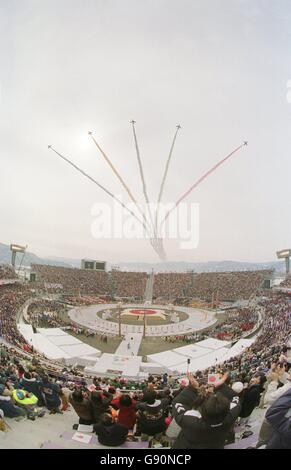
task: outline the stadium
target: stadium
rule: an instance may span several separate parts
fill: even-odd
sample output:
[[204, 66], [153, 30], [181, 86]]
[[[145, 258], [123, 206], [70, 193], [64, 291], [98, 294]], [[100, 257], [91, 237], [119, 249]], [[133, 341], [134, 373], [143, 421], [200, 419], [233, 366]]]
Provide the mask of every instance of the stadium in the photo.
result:
[[[236, 398], [239, 385], [250, 387], [255, 376], [261, 380], [271, 374], [273, 379], [262, 393], [259, 386], [257, 400], [250, 404], [246, 414], [256, 417], [253, 421], [237, 417], [239, 421], [226, 448], [246, 448], [257, 444], [265, 406], [274, 401], [273, 397], [288, 389], [288, 370], [290, 366], [290, 305], [291, 285], [289, 276], [278, 286], [272, 287], [274, 274], [271, 270], [206, 273], [158, 273], [111, 271], [39, 265], [32, 265], [29, 270], [30, 278], [23, 280], [11, 265], [2, 265], [0, 271], [1, 317], [1, 390], [0, 407], [4, 415], [3, 421], [8, 427], [9, 445], [46, 448], [107, 448], [91, 436], [94, 417], [88, 418], [88, 397], [103, 394], [104, 409], [121, 410], [122, 397], [131, 397], [131, 403], [142, 405], [146, 390], [155, 397], [156, 402], [164, 403], [164, 421], [170, 419], [176, 396], [189, 388], [188, 372], [192, 373], [203, 387], [211, 386], [211, 382], [228, 397]], [[134, 441], [124, 443], [125, 448], [147, 448], [150, 442], [159, 441], [166, 448], [170, 448], [180, 434], [157, 418], [157, 432], [145, 433], [146, 425], [134, 414], [133, 421], [135, 430]], [[36, 396], [36, 403], [24, 405], [16, 394], [8, 407], [8, 397], [15, 393]], [[46, 419], [62, 433], [50, 432], [48, 438], [43, 428]], [[31, 426], [40, 433], [38, 441], [29, 432], [24, 440], [21, 432]], [[81, 390], [84, 397], [84, 408], [73, 400]], [[275, 380], [283, 385], [275, 391]], [[87, 444], [79, 443], [84, 434]]]
[[66, 466], [70, 457], [82, 465], [125, 465], [136, 469], [138, 462], [152, 465], [197, 464], [195, 449], [256, 450], [291, 449], [291, 311], [290, 238], [291, 164], [290, 117], [291, 91], [290, 68], [290, 34], [291, 2], [252, 0], [105, 0], [15, 0], [0, 3], [1, 54], [0, 119], [0, 450], [14, 450], [34, 449], [55, 459], [56, 451], [75, 450], [66, 454]]

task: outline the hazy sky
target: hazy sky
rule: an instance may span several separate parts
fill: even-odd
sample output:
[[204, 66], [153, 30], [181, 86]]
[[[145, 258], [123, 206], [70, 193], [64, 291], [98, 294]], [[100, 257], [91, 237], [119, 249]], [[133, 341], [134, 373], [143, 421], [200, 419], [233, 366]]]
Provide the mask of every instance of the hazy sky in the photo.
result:
[[165, 242], [169, 260], [202, 261], [228, 259], [259, 261], [275, 259], [275, 250], [291, 246], [291, 105], [287, 100], [287, 82], [291, 77], [291, 1], [287, 0], [11, 0], [0, 0], [0, 53], [1, 87], [0, 120], [0, 242], [28, 244], [30, 250], [42, 256], [91, 257], [113, 261], [156, 261], [157, 257], [146, 241], [112, 240], [96, 240], [91, 236], [92, 204], [109, 201], [108, 197], [50, 152], [46, 145], [52, 144], [115, 193], [121, 193], [120, 185], [88, 139], [87, 131], [91, 129], [128, 182], [135, 194], [142, 200], [142, 192], [129, 120], [135, 118], [150, 196], [155, 201], [176, 123], [183, 126], [178, 138], [164, 197], [164, 201], [174, 201], [207, 169], [244, 140], [249, 140], [249, 146], [209, 178], [187, 201], [200, 203], [200, 243], [196, 250], [180, 251], [178, 241]]

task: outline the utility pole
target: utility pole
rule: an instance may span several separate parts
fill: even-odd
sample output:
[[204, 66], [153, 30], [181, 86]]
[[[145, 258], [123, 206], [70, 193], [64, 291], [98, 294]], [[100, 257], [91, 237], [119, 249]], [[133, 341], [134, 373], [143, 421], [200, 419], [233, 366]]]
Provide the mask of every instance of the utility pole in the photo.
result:
[[121, 338], [121, 317], [122, 303], [120, 302], [118, 302], [118, 315], [119, 331], [119, 338]]
[[146, 314], [144, 311], [144, 325], [143, 338], [147, 337], [146, 336]]

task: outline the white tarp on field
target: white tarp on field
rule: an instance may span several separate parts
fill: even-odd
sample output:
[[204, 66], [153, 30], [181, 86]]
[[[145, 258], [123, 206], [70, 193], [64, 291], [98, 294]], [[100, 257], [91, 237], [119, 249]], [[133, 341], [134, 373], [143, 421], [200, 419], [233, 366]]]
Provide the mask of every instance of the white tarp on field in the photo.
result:
[[221, 340], [213, 338], [209, 338], [207, 339], [196, 343], [196, 346], [214, 350], [220, 349], [223, 347], [230, 347], [231, 343], [228, 341]]
[[[184, 371], [184, 364], [187, 364], [187, 359], [190, 359], [191, 363], [196, 365], [198, 370], [202, 368], [202, 366], [198, 364], [206, 364], [212, 365], [210, 361], [214, 361], [224, 355], [229, 351], [230, 342], [210, 338], [206, 340], [174, 349], [170, 351], [167, 351], [155, 354], [148, 355], [148, 361], [160, 364], [172, 371], [182, 367]], [[208, 365], [204, 367], [209, 367]]]
[[82, 342], [59, 328], [38, 328], [36, 333], [34, 333], [31, 325], [23, 324], [19, 324], [18, 329], [24, 337], [28, 344], [34, 347], [35, 350], [52, 360], [64, 361], [66, 364], [71, 365], [77, 364], [85, 366], [95, 363], [102, 352]]
[[124, 377], [131, 378], [138, 377], [142, 361], [142, 358], [139, 356], [122, 356], [108, 353], [104, 353], [95, 365], [96, 366], [89, 366], [85, 368], [86, 372], [93, 375], [102, 376], [119, 375]]
[[60, 346], [60, 348], [70, 356], [76, 358], [88, 355], [98, 357], [98, 352], [100, 356], [100, 351], [84, 343], [80, 342], [78, 343], [80, 344], [68, 345]]
[[251, 345], [256, 339], [256, 337], [251, 338], [253, 339], [242, 339], [237, 342], [232, 348], [228, 349], [224, 358], [223, 359], [224, 361], [236, 356], [240, 355], [244, 350], [251, 346]]
[[149, 362], [152, 362], [157, 363], [164, 366], [165, 367], [175, 366], [175, 365], [180, 363], [183, 359], [183, 357], [179, 354], [173, 351], [166, 351], [160, 353], [152, 354], [147, 356]]
[[78, 357], [78, 361], [77, 361], [79, 366], [85, 366], [83, 367], [90, 366], [94, 366], [99, 360], [99, 358], [95, 356], [90, 356], [90, 355], [88, 356]]
[[37, 331], [43, 335], [46, 336], [64, 336], [68, 334], [63, 330], [59, 328], [37, 328]]
[[57, 346], [50, 342], [48, 338], [39, 333], [37, 333], [33, 335], [33, 343], [34, 349], [43, 354], [48, 358], [52, 360], [64, 360], [66, 361], [70, 359], [70, 356], [67, 354]]
[[147, 378], [148, 374], [161, 374], [165, 372], [165, 367], [159, 364], [153, 363], [142, 363], [141, 366], [141, 371], [139, 375], [140, 378], [141, 376], [141, 374], [144, 373]]
[[51, 342], [57, 346], [61, 346], [59, 347], [71, 345], [80, 344], [80, 341], [75, 337], [69, 334], [64, 334], [66, 335], [58, 336], [46, 336]]
[[173, 351], [177, 354], [193, 359], [206, 355], [212, 352], [214, 350], [200, 347], [197, 342], [197, 344], [192, 344], [174, 349]]
[[188, 370], [194, 372], [205, 369], [220, 363], [224, 361], [224, 358], [228, 351], [228, 348], [222, 348], [216, 351], [213, 351], [205, 355], [198, 358], [191, 360], [190, 358], [190, 364], [188, 365], [186, 360], [174, 366], [169, 367], [170, 371], [173, 373], [177, 371], [179, 373], [184, 373]]

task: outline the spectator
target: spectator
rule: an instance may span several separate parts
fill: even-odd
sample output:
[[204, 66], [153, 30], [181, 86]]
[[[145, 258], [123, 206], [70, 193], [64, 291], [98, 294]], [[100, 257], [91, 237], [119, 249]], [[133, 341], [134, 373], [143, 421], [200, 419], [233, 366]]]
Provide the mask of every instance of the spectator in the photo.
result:
[[216, 392], [218, 392], [230, 401], [232, 401], [235, 396], [237, 396], [236, 392], [232, 389], [229, 385], [231, 381], [231, 378], [229, 374], [225, 374], [223, 378], [219, 384], [216, 388]]
[[138, 415], [138, 428], [142, 435], [142, 440], [148, 440], [149, 436], [156, 436], [164, 432], [166, 428], [165, 419], [165, 404], [164, 400], [157, 399], [157, 393], [152, 390], [148, 390], [150, 391], [145, 391], [141, 402], [137, 405]]
[[103, 390], [104, 391], [100, 392], [95, 391], [91, 393], [91, 399], [94, 422], [97, 423], [100, 419], [100, 418], [102, 414], [110, 412], [109, 408], [113, 397], [110, 393]]
[[22, 388], [28, 392], [32, 393], [37, 397], [39, 406], [43, 406], [44, 404], [44, 397], [42, 389], [42, 385], [41, 381], [39, 381], [28, 372], [24, 372], [24, 374], [19, 383], [20, 383], [21, 388]]
[[[267, 406], [268, 408], [274, 404], [278, 399], [291, 389], [291, 373], [286, 384], [280, 387], [279, 374], [276, 372], [277, 368], [274, 363], [272, 366], [272, 371], [268, 375], [268, 383], [266, 391], [263, 402], [265, 407]], [[262, 446], [267, 444], [270, 439], [272, 435], [273, 431], [272, 427], [268, 420], [265, 418], [261, 426], [257, 446], [258, 448]]]
[[17, 406], [18, 406], [24, 410], [25, 410], [27, 417], [32, 420], [35, 420], [36, 417], [42, 417], [46, 414], [44, 410], [39, 410], [37, 406], [38, 404], [38, 400], [36, 396], [24, 390], [19, 389], [21, 390], [14, 389], [12, 393], [12, 397]]
[[262, 378], [260, 374], [256, 374], [250, 382], [248, 386], [244, 391], [242, 398], [242, 406], [240, 414], [241, 424], [247, 424], [250, 417], [253, 411], [260, 403], [260, 399], [262, 391]]
[[[240, 406], [237, 397], [232, 403], [220, 393], [215, 394], [211, 393], [204, 397], [199, 395], [199, 384], [190, 373], [189, 375], [190, 385], [182, 391], [176, 398], [173, 405], [173, 411], [174, 417], [181, 430], [173, 446], [174, 449], [220, 449], [224, 448], [226, 439], [239, 414]], [[199, 409], [193, 409], [193, 404], [200, 404]]]
[[60, 410], [61, 402], [60, 395], [61, 391], [60, 386], [55, 383], [51, 382], [48, 377], [49, 376], [44, 376], [43, 379], [43, 391], [47, 408], [50, 410], [50, 414], [54, 414], [56, 413], [63, 414]]
[[107, 446], [115, 447], [120, 446], [125, 442], [128, 434], [128, 429], [124, 425], [115, 422], [110, 414], [106, 413], [101, 416], [100, 422], [94, 425], [94, 431], [98, 436], [98, 440], [100, 444]]
[[291, 449], [291, 417], [290, 413], [291, 405], [291, 390], [289, 389], [286, 393], [277, 400], [275, 402], [267, 412], [266, 415], [266, 419], [272, 427], [273, 431], [272, 435], [267, 445], [267, 449], [279, 449], [284, 450]]
[[136, 422], [136, 401], [132, 399], [130, 395], [126, 394], [121, 394], [120, 396], [112, 400], [111, 405], [119, 410], [118, 415], [117, 421], [121, 424], [127, 427], [128, 430], [133, 430], [134, 426]]
[[0, 408], [3, 412], [5, 417], [14, 418], [23, 417], [27, 416], [27, 415], [26, 411], [22, 408], [18, 406], [16, 406], [11, 396], [4, 395], [5, 390], [5, 386], [1, 384], [0, 385]]
[[77, 414], [79, 418], [79, 424], [84, 425], [91, 425], [95, 423], [94, 415], [93, 410], [93, 406], [91, 400], [90, 401], [85, 393], [85, 396], [81, 390], [74, 390], [69, 399], [69, 401], [72, 406]]

